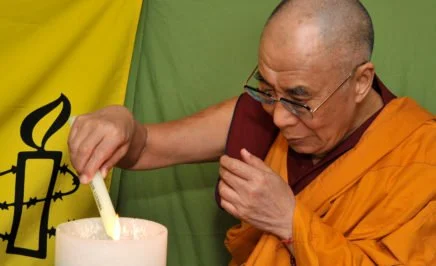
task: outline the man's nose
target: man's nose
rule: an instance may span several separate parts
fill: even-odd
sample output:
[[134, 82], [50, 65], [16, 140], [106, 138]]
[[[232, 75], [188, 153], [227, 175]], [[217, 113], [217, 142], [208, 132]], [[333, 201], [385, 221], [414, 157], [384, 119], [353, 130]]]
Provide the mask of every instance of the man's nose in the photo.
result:
[[281, 102], [275, 102], [273, 106], [273, 119], [274, 123], [277, 127], [282, 128], [288, 126], [293, 126], [297, 124], [299, 120], [298, 117], [285, 108]]

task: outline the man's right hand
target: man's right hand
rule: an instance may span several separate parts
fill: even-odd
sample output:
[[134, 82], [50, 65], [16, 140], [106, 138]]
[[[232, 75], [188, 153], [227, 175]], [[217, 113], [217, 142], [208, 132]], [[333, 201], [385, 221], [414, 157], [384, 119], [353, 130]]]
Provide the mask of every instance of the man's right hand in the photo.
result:
[[142, 125], [133, 119], [133, 115], [124, 106], [111, 106], [89, 114], [78, 116], [72, 126], [68, 142], [71, 160], [80, 177], [81, 183], [88, 183], [98, 169], [105, 175], [113, 166], [135, 170], [154, 169], [178, 164], [210, 161], [214, 161], [223, 155], [231, 120], [237, 99], [235, 97], [187, 117], [172, 121], [154, 124]]
[[71, 129], [68, 141], [71, 162], [79, 174], [81, 183], [88, 183], [97, 171], [100, 170], [104, 177], [115, 164], [123, 163], [125, 167], [132, 165], [137, 161], [145, 145], [146, 139], [146, 130], [134, 120], [133, 116], [128, 109], [122, 106], [109, 106], [98, 111], [76, 117]]

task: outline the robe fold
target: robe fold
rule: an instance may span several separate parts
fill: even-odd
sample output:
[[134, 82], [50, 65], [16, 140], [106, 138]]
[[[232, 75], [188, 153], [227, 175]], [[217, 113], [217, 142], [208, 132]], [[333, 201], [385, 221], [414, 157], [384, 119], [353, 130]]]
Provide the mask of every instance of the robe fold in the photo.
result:
[[[393, 100], [387, 104], [365, 132], [355, 146], [337, 159], [299, 193], [296, 197], [293, 225], [293, 240], [294, 256], [298, 265], [431, 265], [436, 262], [436, 124], [434, 116], [423, 109], [408, 97]], [[290, 265], [290, 253], [275, 236], [257, 229], [243, 222], [228, 231], [225, 244], [232, 255], [232, 260], [229, 265], [263, 266]], [[269, 150], [265, 162], [286, 181], [288, 180], [287, 158], [288, 144], [280, 133]]]

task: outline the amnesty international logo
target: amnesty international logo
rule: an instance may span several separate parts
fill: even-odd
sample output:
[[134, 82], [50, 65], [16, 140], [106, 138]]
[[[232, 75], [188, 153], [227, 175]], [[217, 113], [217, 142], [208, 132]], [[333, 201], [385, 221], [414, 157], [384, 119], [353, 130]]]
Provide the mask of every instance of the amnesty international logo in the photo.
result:
[[[21, 124], [20, 131], [21, 141], [31, 150], [17, 152], [16, 161], [10, 161], [11, 169], [0, 169], [0, 185], [5, 178], [13, 181], [14, 187], [1, 189], [15, 190], [13, 199], [1, 198], [5, 195], [0, 192], [0, 221], [4, 219], [3, 212], [13, 212], [10, 231], [0, 233], [0, 241], [7, 241], [6, 253], [45, 259], [47, 255], [47, 239], [55, 236], [55, 226], [49, 223], [49, 219], [53, 205], [77, 191], [79, 187], [79, 180], [77, 176], [66, 164], [62, 164], [63, 151], [50, 150], [46, 148], [47, 141], [61, 128], [67, 123], [71, 110], [70, 102], [62, 93], [59, 98], [45, 105], [38, 108], [26, 116]], [[60, 112], [48, 128], [43, 134], [42, 140], [38, 141], [34, 139], [34, 130], [37, 124], [54, 110], [60, 108]], [[72, 181], [68, 187], [63, 186], [57, 190], [57, 181], [63, 178], [68, 178]], [[44, 190], [37, 193], [30, 187], [37, 182], [44, 184]], [[40, 169], [44, 169], [45, 177], [41, 179], [41, 174], [35, 175]], [[0, 160], [5, 160], [1, 156]], [[0, 253], [5, 251], [0, 249]]]

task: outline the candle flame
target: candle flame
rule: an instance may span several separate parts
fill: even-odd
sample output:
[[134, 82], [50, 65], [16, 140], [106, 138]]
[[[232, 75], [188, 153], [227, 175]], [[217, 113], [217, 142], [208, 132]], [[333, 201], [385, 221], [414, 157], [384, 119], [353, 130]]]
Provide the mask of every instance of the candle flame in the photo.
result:
[[121, 233], [121, 229], [120, 220], [118, 214], [115, 217], [114, 221], [113, 234], [113, 240], [119, 240], [120, 238]]

